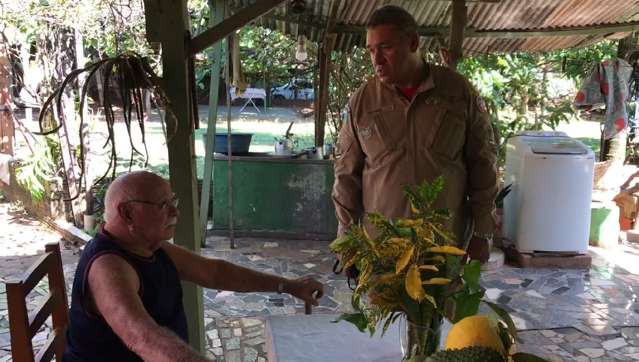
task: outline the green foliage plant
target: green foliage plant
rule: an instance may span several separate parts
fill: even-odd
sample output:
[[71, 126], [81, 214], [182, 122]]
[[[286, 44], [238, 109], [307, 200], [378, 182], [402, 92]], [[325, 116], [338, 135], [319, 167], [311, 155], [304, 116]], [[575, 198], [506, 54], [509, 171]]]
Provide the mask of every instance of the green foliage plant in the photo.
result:
[[[360, 274], [351, 301], [354, 312], [342, 314], [337, 321], [344, 320], [353, 324], [362, 332], [368, 331], [371, 336], [381, 327], [382, 336], [392, 323], [402, 316], [410, 322], [408, 333], [414, 342], [405, 355], [405, 361], [422, 361], [437, 350], [439, 345], [439, 328], [444, 317], [453, 323], [477, 313], [485, 291], [480, 285], [480, 265], [478, 261], [465, 262], [465, 251], [457, 247], [453, 236], [442, 223], [449, 218], [448, 210], [435, 208], [434, 204], [444, 187], [443, 178], [439, 177], [431, 183], [425, 182], [412, 188], [405, 187], [404, 191], [410, 205], [412, 217], [390, 220], [378, 214], [368, 214], [367, 219], [374, 231], [363, 225], [353, 225], [348, 232], [331, 243], [330, 249], [339, 255], [340, 263], [343, 268], [356, 267]], [[483, 301], [494, 311], [505, 352], [509, 351], [515, 340], [516, 328], [508, 313], [494, 303]], [[411, 331], [410, 324], [421, 327]]]
[[59, 145], [52, 137], [46, 137], [43, 142], [37, 143], [32, 154], [21, 160], [16, 168], [16, 181], [29, 192], [33, 200], [37, 202], [44, 200], [47, 195], [48, 183], [57, 173], [59, 169], [60, 157], [60, 150]]

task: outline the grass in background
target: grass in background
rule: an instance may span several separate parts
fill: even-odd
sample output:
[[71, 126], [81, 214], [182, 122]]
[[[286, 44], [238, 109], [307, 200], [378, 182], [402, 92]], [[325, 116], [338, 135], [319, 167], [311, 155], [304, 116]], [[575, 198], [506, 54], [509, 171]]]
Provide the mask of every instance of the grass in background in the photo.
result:
[[582, 142], [591, 149], [592, 149], [595, 154], [595, 160], [599, 160], [600, 144], [600, 139], [596, 138], [578, 138], [576, 139]]

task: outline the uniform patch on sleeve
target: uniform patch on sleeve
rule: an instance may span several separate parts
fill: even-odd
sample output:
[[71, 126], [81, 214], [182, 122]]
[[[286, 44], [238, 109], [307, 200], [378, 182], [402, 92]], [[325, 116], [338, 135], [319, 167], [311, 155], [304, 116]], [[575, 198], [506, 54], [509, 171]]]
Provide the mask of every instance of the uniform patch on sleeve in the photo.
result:
[[477, 108], [480, 113], [487, 113], [488, 111], [486, 104], [484, 100], [481, 96], [477, 96], [476, 99], [476, 104]]
[[373, 132], [372, 127], [365, 127], [360, 129], [359, 130], [359, 134], [362, 139], [365, 140], [369, 139], [372, 136]]

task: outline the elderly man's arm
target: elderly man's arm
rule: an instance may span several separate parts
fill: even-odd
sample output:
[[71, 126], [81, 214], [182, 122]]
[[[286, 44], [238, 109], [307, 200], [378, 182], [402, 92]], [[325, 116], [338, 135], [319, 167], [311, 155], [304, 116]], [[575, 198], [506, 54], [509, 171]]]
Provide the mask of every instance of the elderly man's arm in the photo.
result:
[[171, 331], [158, 325], [147, 313], [138, 294], [140, 283], [137, 273], [126, 261], [117, 255], [108, 254], [98, 257], [93, 263], [88, 274], [89, 287], [97, 310], [126, 346], [145, 361], [191, 361], [211, 361], [201, 356]]
[[241, 292], [282, 292], [290, 294], [314, 305], [318, 305], [317, 299], [323, 295], [323, 285], [309, 276], [296, 279], [288, 279], [275, 275], [264, 273], [237, 265], [223, 260], [203, 257], [186, 249], [165, 241], [161, 248], [170, 256], [176, 267], [181, 278], [195, 283], [207, 288]]
[[347, 231], [351, 224], [359, 222], [363, 213], [362, 190], [362, 176], [365, 160], [365, 156], [357, 139], [355, 127], [350, 109], [347, 109], [347, 116], [339, 134], [339, 147], [341, 154], [335, 161], [334, 167], [335, 179], [332, 195], [338, 223], [338, 236], [342, 235]]

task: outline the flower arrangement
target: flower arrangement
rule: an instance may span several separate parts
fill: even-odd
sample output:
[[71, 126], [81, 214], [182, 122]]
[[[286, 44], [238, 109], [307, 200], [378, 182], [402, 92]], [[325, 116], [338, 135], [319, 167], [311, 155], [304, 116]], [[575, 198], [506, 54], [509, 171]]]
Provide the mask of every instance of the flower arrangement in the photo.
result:
[[[372, 336], [380, 326], [383, 334], [398, 318], [403, 317], [407, 322], [404, 361], [423, 361], [438, 350], [440, 343], [440, 328], [444, 318], [454, 323], [477, 313], [485, 291], [480, 285], [480, 263], [476, 261], [465, 262], [465, 251], [457, 247], [452, 235], [443, 224], [449, 217], [447, 210], [437, 209], [433, 206], [444, 185], [442, 177], [430, 183], [419, 184], [414, 189], [404, 188], [414, 217], [391, 221], [378, 214], [366, 215], [371, 228], [356, 224], [344, 235], [336, 239], [329, 247], [340, 256], [340, 263], [344, 269], [355, 268], [359, 271], [359, 277], [352, 296], [352, 305], [354, 312], [341, 315], [337, 321], [344, 320], [353, 323], [361, 332], [368, 331]], [[515, 340], [516, 329], [511, 319], [505, 311], [493, 303], [484, 301], [496, 314], [494, 326], [498, 342], [493, 343], [501, 356], [506, 358]]]

